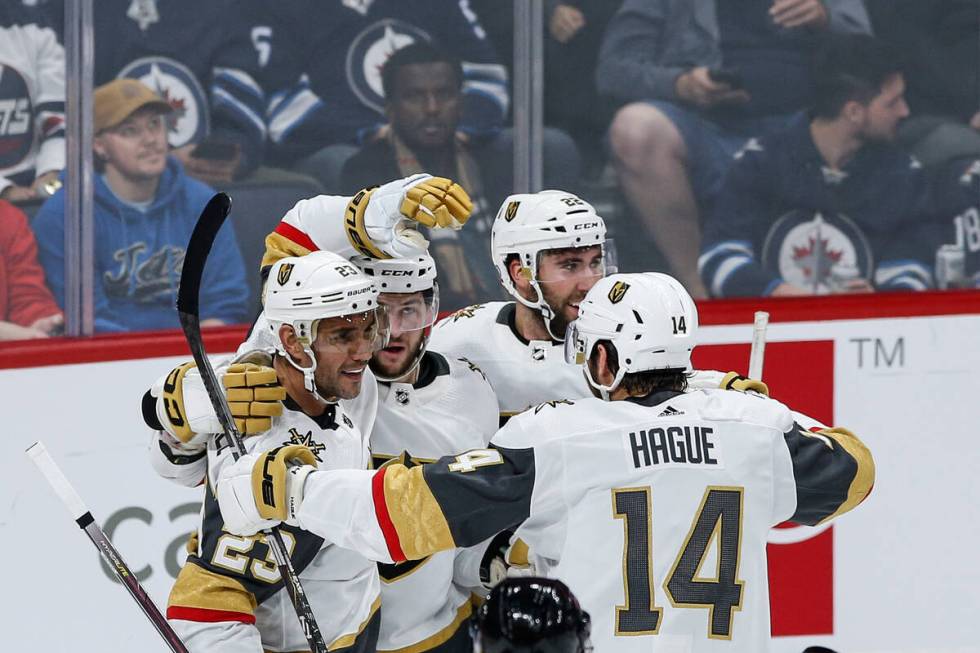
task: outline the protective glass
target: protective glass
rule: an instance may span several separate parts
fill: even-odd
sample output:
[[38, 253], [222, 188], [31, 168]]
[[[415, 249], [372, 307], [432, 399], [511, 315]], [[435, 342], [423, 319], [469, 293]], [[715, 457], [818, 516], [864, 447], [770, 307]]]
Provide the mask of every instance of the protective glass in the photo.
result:
[[339, 317], [318, 320], [314, 323], [313, 331], [316, 335], [314, 342], [314, 349], [331, 353], [374, 352], [387, 346], [391, 331], [387, 307], [379, 304], [376, 308], [365, 312]]
[[439, 297], [438, 286], [434, 286], [431, 290], [413, 293], [381, 293], [378, 300], [380, 304], [386, 308], [390, 325], [390, 333], [399, 334], [431, 327], [437, 321], [439, 306]]
[[618, 271], [615, 243], [610, 239], [606, 239], [599, 250], [594, 246], [553, 250], [545, 250], [537, 254], [537, 283], [561, 283], [591, 279], [596, 280]]

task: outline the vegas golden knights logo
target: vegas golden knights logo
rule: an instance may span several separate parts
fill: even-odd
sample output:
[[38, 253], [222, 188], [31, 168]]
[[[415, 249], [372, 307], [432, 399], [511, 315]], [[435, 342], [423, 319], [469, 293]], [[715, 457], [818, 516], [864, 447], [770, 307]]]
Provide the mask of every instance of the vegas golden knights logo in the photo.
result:
[[285, 285], [288, 281], [291, 275], [294, 265], [288, 263], [280, 266], [277, 276], [277, 280], [280, 285]]
[[617, 281], [610, 290], [608, 294], [608, 298], [611, 303], [615, 304], [621, 301], [630, 286], [629, 284], [621, 281]]
[[520, 201], [511, 201], [508, 205], [505, 211], [505, 220], [509, 222], [513, 220], [516, 216], [517, 211], [519, 207]]

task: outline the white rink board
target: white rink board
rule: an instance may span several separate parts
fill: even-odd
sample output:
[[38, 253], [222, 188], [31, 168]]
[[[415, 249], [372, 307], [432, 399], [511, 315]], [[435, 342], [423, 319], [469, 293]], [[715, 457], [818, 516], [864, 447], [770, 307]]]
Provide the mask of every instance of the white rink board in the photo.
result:
[[[980, 535], [980, 364], [980, 315], [770, 324], [769, 341], [830, 340], [835, 341], [834, 421], [857, 432], [873, 450], [879, 470], [874, 494], [864, 506], [835, 522], [834, 636], [775, 639], [774, 653], [799, 653], [808, 645], [822, 644], [843, 652], [955, 653], [980, 652], [980, 556], [976, 553]], [[176, 509], [191, 510], [200, 500], [200, 491], [179, 488], [155, 477], [146, 460], [147, 433], [140, 415], [140, 398], [148, 385], [180, 359], [166, 358], [0, 371], [0, 393], [7, 408], [0, 471], [4, 480], [0, 525], [9, 582], [0, 618], [5, 636], [4, 650], [84, 653], [117, 650], [168, 651], [123, 587], [107, 579], [93, 548], [22, 451], [41, 438], [100, 523], [120, 514], [129, 516], [109, 535], [133, 571], [149, 570], [144, 585], [163, 610], [172, 579], [167, 570], [167, 548], [194, 527], [195, 514], [170, 515]], [[904, 339], [902, 364], [872, 366], [873, 351], [866, 348], [862, 367], [853, 338], [880, 338], [889, 356], [898, 337]], [[703, 343], [747, 343], [751, 336], [751, 325], [702, 328]], [[183, 549], [173, 544], [170, 564], [183, 559]]]

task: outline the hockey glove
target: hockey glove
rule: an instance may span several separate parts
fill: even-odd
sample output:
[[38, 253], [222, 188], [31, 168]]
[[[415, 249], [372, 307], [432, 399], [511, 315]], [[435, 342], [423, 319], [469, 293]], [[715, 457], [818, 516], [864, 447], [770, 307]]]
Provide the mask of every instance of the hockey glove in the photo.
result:
[[216, 487], [217, 499], [224, 523], [224, 530], [234, 534], [247, 536], [275, 526], [284, 521], [288, 524], [296, 525], [296, 516], [302, 504], [304, 484], [307, 476], [317, 468], [314, 454], [306, 447], [298, 445], [290, 445], [265, 452], [248, 454], [242, 457], [222, 471]]
[[282, 401], [286, 398], [286, 391], [279, 382], [276, 371], [272, 368], [251, 363], [237, 363], [228, 367], [222, 378], [229, 404], [230, 411], [240, 432], [247, 435], [263, 432], [271, 428], [271, 418], [281, 416], [283, 409]]
[[726, 374], [723, 378], [720, 385], [721, 389], [726, 389], [735, 390], [743, 392], [750, 392], [769, 397], [769, 391], [767, 385], [761, 381], [747, 378], [733, 371]]
[[[146, 420], [149, 426], [158, 430], [164, 430], [183, 445], [185, 452], [203, 449], [211, 433], [222, 433], [222, 427], [214, 411], [208, 394], [195, 363], [189, 362], [176, 367], [151, 389], [151, 395], [156, 397], [156, 424]], [[275, 371], [271, 368], [248, 363], [230, 365], [221, 379], [227, 391], [229, 406], [237, 428], [245, 436], [267, 431], [271, 426], [271, 418], [281, 414], [285, 391], [279, 383]]]
[[468, 219], [472, 210], [472, 202], [463, 188], [449, 179], [422, 174], [418, 174], [360, 191], [349, 201], [345, 214], [345, 229], [351, 245], [363, 255], [381, 259], [416, 256], [425, 252], [428, 242], [416, 228], [419, 224], [426, 227], [460, 229]]
[[488, 591], [507, 577], [524, 576], [535, 576], [535, 570], [529, 560], [528, 547], [521, 539], [516, 539], [512, 545], [510, 541], [513, 535], [512, 531], [502, 531], [490, 541], [480, 564], [479, 574], [482, 585]]

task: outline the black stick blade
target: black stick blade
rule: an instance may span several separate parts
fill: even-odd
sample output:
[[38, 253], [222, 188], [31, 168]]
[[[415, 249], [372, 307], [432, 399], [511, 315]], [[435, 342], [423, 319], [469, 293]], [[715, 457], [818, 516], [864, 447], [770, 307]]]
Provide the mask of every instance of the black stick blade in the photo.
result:
[[231, 209], [231, 199], [227, 194], [219, 192], [211, 198], [198, 219], [185, 253], [177, 299], [178, 312], [193, 315], [199, 315], [199, 292], [205, 264], [216, 236]]

